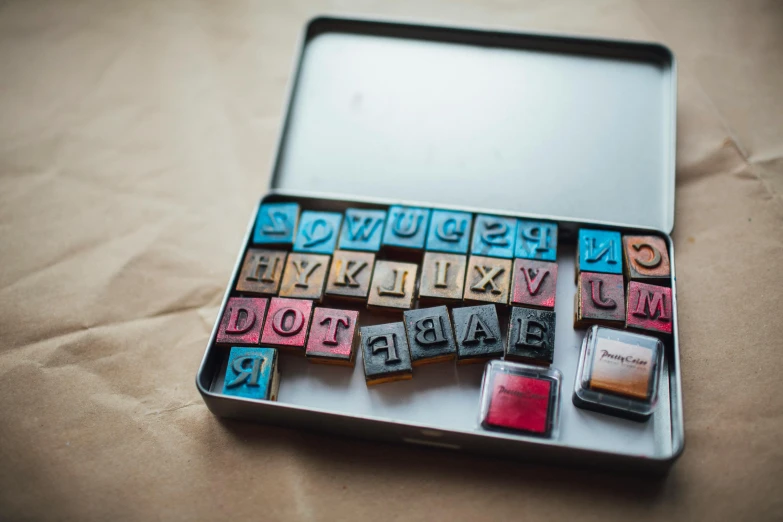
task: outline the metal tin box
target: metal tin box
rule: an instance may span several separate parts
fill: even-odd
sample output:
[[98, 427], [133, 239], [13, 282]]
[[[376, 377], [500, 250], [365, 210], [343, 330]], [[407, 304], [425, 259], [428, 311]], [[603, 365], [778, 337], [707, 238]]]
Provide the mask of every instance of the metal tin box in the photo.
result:
[[[482, 366], [438, 365], [421, 368], [413, 380], [367, 389], [361, 367], [337, 370], [294, 357], [282, 357], [279, 402], [253, 401], [219, 394], [228, 354], [214, 348], [216, 325], [197, 376], [197, 385], [210, 410], [220, 416], [350, 434], [369, 438], [543, 460], [666, 471], [684, 449], [674, 257], [670, 235], [674, 220], [674, 172], [676, 105], [676, 69], [672, 53], [661, 45], [318, 17], [306, 27], [268, 194], [262, 201], [297, 201], [303, 208], [342, 211], [351, 206], [374, 208], [400, 203], [557, 221], [559, 228], [557, 311], [555, 366], [563, 373], [564, 390], [573, 384], [583, 330], [574, 330], [569, 320], [573, 311], [576, 230], [585, 226], [664, 236], [670, 252], [674, 332], [666, 347], [659, 395], [661, 405], [650, 422], [640, 424], [579, 410], [566, 398], [561, 401], [560, 438], [551, 441], [477, 429]], [[252, 219], [217, 321], [236, 282], [253, 224]], [[388, 322], [385, 318], [364, 311], [369, 321]]]

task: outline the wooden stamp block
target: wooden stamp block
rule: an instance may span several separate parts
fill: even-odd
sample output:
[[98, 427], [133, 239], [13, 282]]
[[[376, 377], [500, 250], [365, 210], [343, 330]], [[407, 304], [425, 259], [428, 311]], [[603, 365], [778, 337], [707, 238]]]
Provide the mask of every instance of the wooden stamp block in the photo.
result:
[[375, 254], [369, 253], [337, 250], [333, 257], [326, 284], [326, 295], [332, 297], [366, 299], [368, 296], [372, 274], [375, 262]]
[[293, 244], [296, 233], [300, 207], [295, 203], [269, 203], [260, 205], [257, 215], [253, 237], [253, 243], [258, 245], [273, 246], [286, 246], [290, 248]]
[[514, 254], [517, 223], [515, 219], [496, 216], [484, 215], [477, 215], [474, 224], [471, 250], [471, 254], [491, 257], [512, 258]]
[[467, 257], [462, 255], [426, 252], [424, 256], [419, 287], [419, 297], [423, 300], [453, 302], [462, 300], [464, 291], [464, 285], [467, 261]]
[[464, 297], [465, 301], [473, 301], [488, 302], [500, 304], [506, 304], [508, 301], [511, 271], [512, 264], [511, 260], [479, 256], [470, 256], [468, 264], [465, 286]]
[[656, 236], [623, 236], [623, 250], [625, 266], [625, 274], [629, 281], [667, 285], [670, 285], [670, 264], [666, 242], [663, 238]]
[[579, 229], [577, 271], [622, 274], [622, 244], [619, 232], [601, 230]]
[[260, 343], [283, 349], [287, 349], [294, 352], [304, 354], [313, 303], [309, 300], [281, 298], [271, 298], [271, 300]]
[[425, 208], [397, 206], [390, 206], [383, 236], [383, 246], [387, 247], [409, 249], [423, 249], [425, 244], [430, 215], [430, 210]]
[[222, 390], [224, 395], [253, 399], [276, 401], [279, 387], [278, 356], [276, 349], [255, 347], [250, 348], [242, 347], [231, 347]]
[[357, 327], [359, 311], [322, 308], [315, 308], [306, 350], [306, 356], [312, 362], [339, 365], [354, 366], [355, 360], [354, 342], [359, 333]]
[[516, 258], [540, 260], [543, 261], [556, 261], [557, 253], [558, 227], [556, 223], [528, 220], [518, 220], [517, 227], [515, 253]]
[[470, 307], [453, 308], [452, 312], [457, 346], [457, 364], [482, 363], [492, 358], [498, 358], [504, 356], [504, 346], [495, 304], [490, 304]]
[[553, 310], [555, 305], [558, 264], [554, 263], [529, 259], [515, 259], [513, 267], [513, 278], [512, 289], [509, 304], [514, 305], [520, 305], [537, 308]]
[[556, 316], [554, 311], [515, 307], [512, 310], [509, 326], [508, 341], [505, 359], [518, 360], [535, 364], [543, 364], [548, 365], [552, 363], [555, 349], [555, 332]]
[[404, 319], [412, 365], [417, 366], [432, 363], [453, 360], [456, 354], [456, 345], [448, 310], [445, 305], [431, 308], [421, 308], [404, 312]]
[[623, 276], [615, 274], [605, 274], [583, 272], [579, 274], [576, 298], [574, 328], [580, 328], [595, 324], [618, 327], [622, 327], [625, 316], [625, 301]]
[[298, 232], [296, 238], [293, 249], [296, 252], [331, 255], [334, 251], [336, 246], [342, 220], [342, 214], [333, 212], [324, 212], [304, 211], [301, 215]]
[[291, 253], [288, 257], [282, 279], [280, 297], [292, 297], [319, 301], [323, 295], [324, 285], [329, 268], [330, 256], [322, 255]]
[[400, 380], [408, 380], [412, 378], [412, 369], [410, 355], [407, 343], [405, 327], [402, 322], [361, 327], [360, 334], [365, 375], [367, 385], [371, 385]]
[[470, 240], [470, 234], [472, 218], [472, 214], [467, 212], [450, 211], [442, 210], [433, 210], [427, 238], [426, 249], [429, 251], [443, 252], [455, 254], [467, 254]]
[[627, 327], [669, 334], [673, 332], [673, 309], [671, 288], [647, 284], [631, 281], [628, 285], [628, 293], [626, 323]]
[[387, 261], [377, 261], [374, 268], [368, 301], [368, 307], [386, 309], [408, 309], [412, 308], [418, 267], [416, 264]]
[[265, 313], [268, 302], [268, 298], [246, 298], [234, 297], [229, 299], [219, 326], [216, 339], [216, 343], [229, 344], [258, 345]]
[[339, 244], [338, 248], [342, 250], [354, 250], [376, 252], [380, 250], [386, 216], [386, 212], [382, 210], [372, 210], [351, 208], [346, 210], [345, 217], [340, 235]]
[[278, 292], [288, 252], [282, 251], [255, 249], [251, 248], [247, 251], [236, 287], [237, 292], [262, 295], [274, 295]]

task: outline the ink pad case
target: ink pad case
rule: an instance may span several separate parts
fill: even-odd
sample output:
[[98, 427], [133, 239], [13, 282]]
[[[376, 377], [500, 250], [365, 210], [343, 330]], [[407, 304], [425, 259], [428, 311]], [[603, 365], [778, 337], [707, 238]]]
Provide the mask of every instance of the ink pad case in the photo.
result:
[[559, 403], [562, 374], [556, 369], [495, 360], [489, 362], [486, 366], [482, 384], [480, 423], [482, 428], [523, 434], [529, 436], [556, 439], [558, 435]]
[[[222, 395], [228, 357], [227, 345], [216, 343], [218, 323], [210, 336], [195, 382], [210, 411], [219, 416], [400, 443], [550, 463], [665, 473], [681, 454], [684, 444], [676, 288], [676, 254], [670, 235], [674, 225], [677, 67], [672, 53], [660, 44], [319, 16], [305, 25], [294, 69], [267, 192], [259, 195], [259, 205], [296, 204], [302, 212], [388, 211], [397, 205], [441, 212], [468, 213], [556, 224], [558, 279], [554, 309], [559, 318], [572, 318], [577, 235], [580, 228], [659, 237], [667, 246], [671, 265], [672, 331], [663, 341], [657, 406], [647, 422], [640, 423], [575, 407], [569, 394], [560, 394], [558, 437], [531, 436], [517, 432], [479, 428], [483, 365], [432, 364], [415, 368], [411, 380], [366, 387], [362, 353], [357, 353], [354, 367], [310, 364], [302, 355], [279, 352], [280, 387], [276, 402]], [[553, 364], [569, 387], [576, 377], [581, 343], [587, 330], [558, 319]], [[243, 260], [252, 243], [258, 207], [249, 211], [249, 223], [217, 317], [223, 317], [229, 298], [253, 296], [236, 290]], [[365, 302], [333, 307], [360, 310], [358, 327], [402, 321], [402, 312], [367, 310]], [[395, 260], [420, 265], [425, 249], [408, 249]], [[279, 241], [259, 248], [291, 253], [293, 245]], [[385, 259], [382, 247], [375, 261]]]
[[662, 341], [655, 337], [594, 325], [588, 330], [582, 344], [572, 400], [575, 406], [637, 421], [647, 421], [657, 407], [660, 370], [664, 347]]

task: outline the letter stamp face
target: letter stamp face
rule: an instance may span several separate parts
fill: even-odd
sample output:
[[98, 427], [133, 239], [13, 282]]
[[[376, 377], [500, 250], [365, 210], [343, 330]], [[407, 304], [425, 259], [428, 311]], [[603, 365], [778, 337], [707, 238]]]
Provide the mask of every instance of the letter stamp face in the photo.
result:
[[222, 394], [243, 398], [276, 401], [279, 381], [277, 367], [277, 351], [271, 348], [251, 347], [232, 347], [229, 356], [222, 390]]
[[388, 261], [377, 261], [374, 270], [368, 300], [368, 307], [372, 308], [393, 309], [412, 309], [418, 267], [416, 264]]
[[439, 210], [433, 210], [427, 238], [426, 248], [428, 251], [441, 252], [456, 254], [467, 254], [471, 235], [470, 234], [471, 230], [472, 214], [467, 212]]
[[359, 312], [352, 310], [343, 310], [315, 307], [306, 350], [306, 357], [312, 362], [340, 365], [354, 366], [355, 360], [355, 353], [354, 346], [358, 331], [357, 327]]
[[474, 301], [504, 304], [508, 302], [512, 263], [511, 260], [472, 255], [469, 259], [466, 277], [464, 294], [463, 298], [467, 301]]
[[249, 248], [246, 254], [236, 287], [237, 291], [244, 293], [258, 295], [277, 295], [279, 288], [288, 252], [275, 250], [268, 250]]
[[404, 311], [404, 321], [406, 329], [412, 364], [414, 366], [453, 360], [456, 354], [456, 345], [448, 310], [445, 306]]
[[296, 238], [293, 249], [296, 252], [331, 255], [335, 249], [342, 220], [341, 213], [328, 212], [304, 211], [301, 215], [298, 232]]
[[515, 258], [529, 259], [555, 262], [557, 254], [558, 228], [557, 224], [549, 222], [526, 220], [519, 220], [517, 224], [515, 254]]
[[283, 297], [293, 297], [321, 301], [324, 289], [324, 285], [329, 268], [330, 256], [309, 254], [292, 253], [288, 255], [279, 295]]
[[604, 273], [623, 274], [622, 266], [621, 237], [619, 232], [587, 229], [580, 229], [578, 237], [578, 263], [579, 271]]
[[268, 302], [268, 298], [246, 298], [234, 297], [229, 299], [219, 326], [216, 341], [217, 343], [226, 344], [258, 345], [265, 314]]
[[382, 210], [374, 210], [350, 208], [345, 211], [345, 218], [341, 230], [338, 248], [342, 250], [354, 250], [372, 252], [376, 252], [380, 250], [386, 218], [386, 212]]
[[475, 219], [471, 250], [471, 254], [482, 256], [505, 258], [512, 258], [514, 254], [517, 223], [516, 219], [487, 215], [477, 215]]
[[670, 285], [670, 264], [667, 246], [662, 237], [652, 236], [623, 236], [623, 250], [625, 265], [625, 273], [628, 280], [665, 285]]
[[407, 380], [412, 378], [412, 366], [407, 341], [405, 326], [402, 322], [361, 327], [360, 335], [365, 375], [367, 385], [371, 385], [400, 380]]
[[253, 236], [253, 244], [269, 246], [291, 246], [295, 238], [300, 207], [295, 203], [267, 203], [260, 206], [257, 215]]
[[262, 344], [268, 345], [304, 354], [313, 303], [309, 300], [281, 298], [277, 297], [271, 299], [261, 339]]
[[326, 284], [326, 295], [332, 297], [339, 297], [361, 299], [367, 299], [375, 261], [375, 254], [371, 253], [337, 250], [333, 256]]
[[419, 287], [419, 297], [424, 300], [451, 302], [461, 301], [463, 297], [467, 257], [463, 255], [449, 254], [433, 252], [425, 252], [422, 264], [422, 272]]
[[554, 311], [542, 310], [518, 307], [514, 307], [511, 314], [506, 355], [506, 359], [518, 360], [536, 364], [543, 364], [548, 365], [552, 363], [555, 349], [555, 336], [556, 316]]
[[496, 308], [494, 304], [456, 308], [452, 309], [457, 350], [457, 363], [461, 364], [485, 362], [489, 359], [502, 357], [504, 353], [504, 345], [502, 337]]
[[390, 206], [384, 231], [383, 240], [383, 246], [388, 247], [410, 249], [422, 249], [424, 248], [430, 216], [430, 210], [425, 208], [397, 206]]
[[628, 296], [626, 322], [627, 328], [634, 328], [667, 334], [671, 334], [673, 330], [673, 313], [671, 288], [652, 285], [631, 281], [628, 285]]
[[575, 316], [574, 327], [581, 328], [593, 324], [600, 324], [608, 326], [621, 327], [625, 319], [625, 293], [623, 276], [618, 274], [608, 274], [581, 272], [578, 277], [578, 285], [576, 297]]
[[509, 304], [553, 310], [555, 304], [558, 267], [557, 263], [518, 258], [514, 260], [512, 289]]

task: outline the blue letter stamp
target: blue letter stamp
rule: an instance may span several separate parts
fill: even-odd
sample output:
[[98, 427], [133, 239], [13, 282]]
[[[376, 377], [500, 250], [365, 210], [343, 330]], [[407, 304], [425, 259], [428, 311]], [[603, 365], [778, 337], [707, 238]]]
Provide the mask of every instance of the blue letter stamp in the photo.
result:
[[340, 235], [339, 244], [339, 249], [344, 250], [354, 250], [376, 252], [380, 250], [381, 243], [384, 225], [386, 218], [386, 212], [381, 210], [371, 210], [350, 208], [346, 210], [345, 217]]
[[270, 245], [293, 245], [299, 212], [299, 205], [295, 203], [269, 203], [260, 205], [258, 212], [254, 230], [253, 239], [253, 244]]
[[516, 219], [485, 215], [478, 215], [475, 220], [473, 234], [471, 254], [490, 257], [513, 258], [516, 233]]
[[426, 250], [459, 254], [467, 254], [469, 245], [472, 214], [465, 212], [438, 210], [433, 210], [426, 245]]
[[232, 347], [229, 356], [222, 393], [226, 395], [253, 399], [270, 400], [276, 400], [277, 392], [277, 351], [271, 348], [251, 347]]
[[579, 271], [592, 272], [622, 274], [622, 251], [621, 236], [619, 232], [584, 229], [579, 229]]
[[342, 219], [341, 213], [327, 212], [305, 211], [301, 215], [298, 232], [293, 250], [297, 252], [321, 254], [331, 255], [335, 249]]

